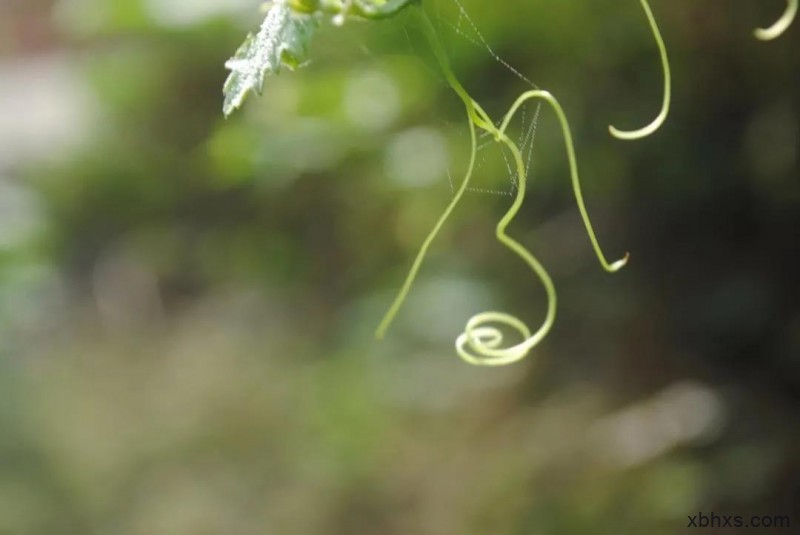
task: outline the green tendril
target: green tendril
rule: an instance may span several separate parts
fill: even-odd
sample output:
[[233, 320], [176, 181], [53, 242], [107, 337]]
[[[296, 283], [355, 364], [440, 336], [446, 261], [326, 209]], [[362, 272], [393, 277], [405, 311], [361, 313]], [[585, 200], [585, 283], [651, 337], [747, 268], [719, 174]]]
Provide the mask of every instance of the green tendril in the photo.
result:
[[[524, 322], [509, 314], [493, 311], [479, 313], [468, 320], [465, 330], [456, 340], [456, 349], [459, 356], [470, 364], [488, 366], [506, 365], [521, 360], [548, 334], [555, 320], [557, 298], [554, 284], [544, 267], [530, 251], [505, 233], [507, 228], [516, 216], [523, 204], [527, 185], [525, 166], [519, 147], [505, 134], [508, 126], [520, 107], [529, 100], [538, 99], [547, 102], [555, 112], [561, 127], [569, 163], [572, 186], [579, 210], [594, 250], [603, 268], [609, 272], [616, 272], [628, 262], [628, 254], [621, 259], [611, 263], [606, 260], [595, 234], [583, 199], [571, 130], [563, 110], [557, 100], [546, 90], [529, 90], [516, 99], [498, 128], [480, 105], [472, 99], [453, 73], [435, 28], [425, 12], [420, 9], [424, 30], [448, 83], [464, 104], [469, 123], [471, 143], [471, 153], [468, 167], [461, 185], [442, 215], [424, 241], [416, 257], [401, 289], [377, 329], [376, 337], [383, 337], [407, 296], [430, 246], [443, 225], [463, 196], [473, 174], [476, 157], [476, 127], [484, 130], [509, 149], [514, 159], [518, 177], [518, 188], [513, 204], [496, 226], [496, 238], [525, 262], [539, 278], [547, 294], [547, 312], [542, 325], [532, 334]], [[503, 347], [504, 335], [500, 325], [515, 330], [523, 341], [509, 347]]]
[[[601, 266], [608, 272], [616, 272], [627, 264], [630, 255], [609, 263], [599, 244], [583, 198], [573, 139], [567, 118], [557, 99], [546, 90], [532, 89], [520, 95], [498, 125], [469, 94], [454, 74], [435, 27], [422, 6], [422, 0], [275, 0], [266, 4], [267, 17], [258, 35], [250, 34], [238, 51], [225, 65], [232, 71], [225, 85], [225, 116], [238, 107], [250, 91], [260, 92], [265, 76], [298, 66], [306, 56], [312, 34], [322, 14], [330, 15], [334, 24], [341, 25], [349, 17], [376, 20], [392, 17], [409, 6], [416, 6], [426, 36], [448, 84], [463, 102], [470, 131], [470, 159], [461, 184], [421, 246], [399, 292], [377, 328], [376, 337], [383, 337], [406, 299], [433, 242], [467, 190], [475, 169], [477, 150], [477, 129], [482, 130], [507, 149], [513, 157], [517, 178], [517, 190], [512, 204], [496, 226], [496, 239], [526, 263], [543, 285], [547, 300], [547, 311], [541, 326], [533, 333], [519, 318], [502, 312], [488, 311], [474, 315], [467, 322], [464, 332], [457, 337], [455, 344], [458, 355], [469, 364], [490, 366], [510, 364], [524, 358], [551, 330], [556, 315], [557, 297], [552, 279], [537, 258], [526, 248], [507, 234], [507, 229], [522, 207], [527, 190], [527, 171], [519, 146], [507, 136], [508, 126], [522, 106], [530, 100], [544, 101], [552, 108], [560, 124], [569, 166], [569, 172], [576, 203], [592, 246]], [[659, 51], [663, 72], [664, 89], [661, 110], [655, 119], [645, 127], [628, 131], [609, 125], [610, 135], [623, 140], [635, 140], [651, 135], [663, 124], [669, 112], [671, 97], [671, 71], [666, 47], [648, 0], [640, 0]], [[772, 40], [784, 33], [797, 16], [799, 0], [787, 0], [787, 10], [771, 27], [755, 29], [755, 36], [762, 40]], [[505, 330], [514, 330], [522, 340], [509, 346], [504, 343]]]
[[787, 0], [787, 8], [783, 15], [771, 26], [767, 28], [758, 28], [753, 31], [756, 38], [764, 41], [773, 40], [781, 35], [790, 27], [797, 15], [800, 2], [797, 0]]
[[[652, 134], [660, 128], [666, 119], [669, 113], [671, 97], [671, 71], [666, 46], [663, 39], [652, 11], [647, 0], [640, 0], [654, 37], [659, 51], [663, 71], [664, 89], [661, 110], [655, 119], [651, 123], [644, 127], [636, 130], [628, 131], [621, 130], [609, 124], [609, 131], [612, 136], [622, 140], [634, 140], [643, 138]], [[793, 0], [796, 5], [798, 0]]]
[[[405, 300], [411, 288], [429, 248], [443, 226], [463, 196], [467, 189], [474, 170], [477, 151], [477, 142], [476, 125], [483, 127], [487, 125], [487, 121], [481, 119], [476, 110], [479, 106], [475, 103], [457, 79], [451, 69], [446, 54], [438, 41], [436, 31], [424, 10], [420, 8], [421, 17], [426, 34], [433, 45], [434, 52], [450, 87], [454, 90], [464, 104], [470, 130], [471, 150], [469, 163], [462, 183], [434, 227], [425, 239], [416, 257], [398, 294], [377, 328], [376, 335], [378, 339], [382, 339]], [[481, 110], [482, 115], [488, 119], [487, 115]]]

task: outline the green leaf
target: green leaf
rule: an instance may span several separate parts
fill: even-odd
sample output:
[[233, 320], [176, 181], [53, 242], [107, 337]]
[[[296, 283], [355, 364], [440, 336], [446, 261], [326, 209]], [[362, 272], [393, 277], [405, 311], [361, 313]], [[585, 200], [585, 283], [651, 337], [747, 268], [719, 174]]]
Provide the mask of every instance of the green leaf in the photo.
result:
[[258, 34], [249, 34], [234, 56], [224, 64], [231, 72], [225, 83], [223, 90], [225, 97], [223, 112], [227, 116], [240, 107], [249, 92], [261, 94], [265, 76], [279, 73], [283, 66], [293, 70], [302, 65], [307, 56], [313, 34], [319, 24], [318, 15], [298, 13], [283, 3], [276, 2], [269, 9]]

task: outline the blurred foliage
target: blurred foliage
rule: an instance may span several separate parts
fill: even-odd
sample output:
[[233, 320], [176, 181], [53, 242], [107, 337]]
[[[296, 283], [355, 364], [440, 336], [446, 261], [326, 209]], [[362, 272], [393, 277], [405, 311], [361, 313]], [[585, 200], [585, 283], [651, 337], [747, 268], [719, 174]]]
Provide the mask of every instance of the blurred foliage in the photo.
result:
[[[800, 446], [796, 431], [800, 397], [800, 185], [798, 179], [800, 55], [797, 27], [772, 44], [754, 41], [751, 28], [771, 22], [781, 5], [737, 0], [735, 10], [714, 0], [653, 3], [671, 53], [675, 82], [673, 114], [657, 136], [631, 145], [608, 138], [606, 124], [637, 125], [657, 106], [661, 84], [656, 52], [638, 4], [602, 1], [463, 2], [495, 52], [561, 100], [573, 124], [587, 198], [600, 237], [610, 250], [633, 252], [630, 267], [610, 278], [597, 267], [571, 198], [557, 124], [546, 112], [538, 123], [528, 201], [512, 232], [541, 256], [560, 292], [559, 320], [551, 336], [526, 363], [499, 370], [471, 369], [455, 357], [451, 342], [472, 313], [489, 308], [513, 311], [534, 323], [544, 312], [542, 292], [517, 260], [493, 242], [493, 227], [509, 197], [471, 194], [435, 247], [388, 340], [376, 344], [371, 335], [419, 244], [451, 195], [446, 170], [458, 177], [469, 149], [460, 104], [443, 83], [417, 29], [405, 18], [319, 30], [308, 68], [267, 80], [261, 97], [226, 121], [220, 112], [225, 61], [259, 21], [258, 2], [153, 0], [8, 0], [0, 6], [0, 387], [0, 533], [234, 534], [385, 534], [676, 533], [700, 510], [748, 514], [795, 513], [800, 497]], [[451, 3], [441, 0], [433, 8], [459, 77], [495, 116], [524, 88], [518, 78], [456, 31], [469, 29]], [[509, 180], [500, 155], [487, 153], [475, 186], [503, 190]]]

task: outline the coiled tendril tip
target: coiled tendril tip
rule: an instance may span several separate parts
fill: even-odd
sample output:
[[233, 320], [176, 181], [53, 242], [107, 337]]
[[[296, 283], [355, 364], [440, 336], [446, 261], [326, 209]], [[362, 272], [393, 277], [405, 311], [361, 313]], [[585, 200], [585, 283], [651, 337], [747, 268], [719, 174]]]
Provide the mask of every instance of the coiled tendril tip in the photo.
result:
[[757, 28], [753, 31], [756, 38], [763, 41], [767, 41], [775, 39], [784, 33], [791, 25], [796, 17], [798, 12], [798, 7], [800, 4], [799, 0], [787, 0], [787, 8], [783, 15], [771, 26], [767, 28]]
[[671, 91], [671, 73], [666, 46], [664, 42], [652, 11], [647, 0], [640, 0], [658, 48], [662, 66], [664, 85], [662, 103], [661, 109], [657, 117], [649, 124], [642, 128], [630, 131], [622, 130], [617, 128], [609, 124], [609, 133], [614, 137], [621, 140], [636, 140], [649, 136], [659, 129], [667, 118], [670, 109]]

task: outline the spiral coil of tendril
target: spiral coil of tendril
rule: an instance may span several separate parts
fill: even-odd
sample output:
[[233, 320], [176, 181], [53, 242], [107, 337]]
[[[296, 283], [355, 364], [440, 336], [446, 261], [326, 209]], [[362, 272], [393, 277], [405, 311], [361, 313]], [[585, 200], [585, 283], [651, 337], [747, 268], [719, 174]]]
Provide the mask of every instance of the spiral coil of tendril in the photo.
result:
[[[479, 365], [503, 365], [518, 361], [525, 357], [532, 347], [538, 343], [543, 336], [532, 336], [525, 323], [513, 316], [502, 312], [484, 312], [471, 317], [467, 323], [465, 330], [456, 340], [456, 349], [459, 356], [470, 364]], [[489, 323], [502, 324], [511, 327], [520, 335], [523, 341], [510, 347], [503, 348], [504, 334], [499, 328], [488, 324]]]

